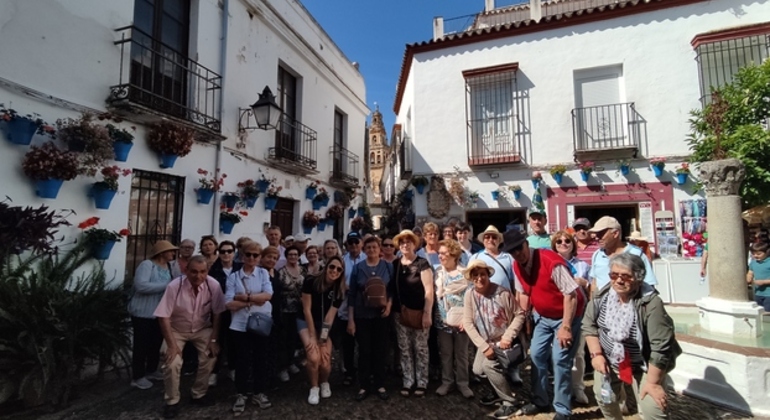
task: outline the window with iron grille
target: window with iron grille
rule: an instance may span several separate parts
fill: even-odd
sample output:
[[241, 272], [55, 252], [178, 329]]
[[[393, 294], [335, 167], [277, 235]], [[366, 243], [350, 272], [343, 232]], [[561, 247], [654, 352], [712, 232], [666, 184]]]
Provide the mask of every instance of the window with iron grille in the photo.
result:
[[481, 165], [519, 162], [520, 158], [517, 133], [520, 128], [521, 113], [516, 84], [516, 71], [518, 66], [514, 64], [484, 69], [480, 69], [463, 72], [465, 78], [466, 88], [467, 141], [469, 165]]
[[130, 233], [127, 239], [126, 273], [125, 281], [130, 282], [133, 278], [137, 265], [144, 260], [151, 257], [150, 252], [153, 245], [160, 240], [169, 240], [172, 244], [179, 245], [181, 239], [185, 178], [165, 174], [134, 169], [132, 175], [132, 181], [129, 212], [128, 227]]
[[696, 46], [696, 58], [699, 68], [701, 99], [703, 107], [710, 102], [712, 89], [717, 89], [732, 82], [734, 76], [739, 69], [750, 64], [760, 64], [770, 56], [770, 28], [766, 33], [708, 42], [698, 42], [698, 38], [693, 42]]

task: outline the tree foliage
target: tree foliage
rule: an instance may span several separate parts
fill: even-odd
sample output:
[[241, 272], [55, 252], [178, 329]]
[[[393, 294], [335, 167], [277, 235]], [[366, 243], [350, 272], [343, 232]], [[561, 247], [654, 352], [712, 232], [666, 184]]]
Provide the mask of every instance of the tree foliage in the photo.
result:
[[733, 82], [712, 92], [712, 100], [705, 108], [691, 112], [691, 133], [688, 140], [690, 148], [693, 153], [690, 160], [695, 163], [732, 157], [740, 160], [746, 166], [746, 178], [741, 188], [741, 197], [745, 208], [753, 207], [767, 202], [770, 197], [770, 133], [768, 129], [768, 122], [770, 118], [770, 60], [766, 60], [762, 65], [751, 65], [741, 69], [734, 77]]

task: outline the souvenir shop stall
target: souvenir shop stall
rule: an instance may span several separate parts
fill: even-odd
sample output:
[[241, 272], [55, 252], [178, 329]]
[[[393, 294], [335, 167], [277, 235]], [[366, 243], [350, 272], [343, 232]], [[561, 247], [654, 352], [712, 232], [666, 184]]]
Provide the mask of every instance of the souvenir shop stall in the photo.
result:
[[679, 201], [676, 211], [658, 211], [655, 215], [655, 227], [659, 258], [653, 262], [653, 268], [659, 283], [658, 290], [664, 302], [693, 304], [698, 300], [708, 295], [708, 275], [701, 276], [701, 259], [707, 248], [708, 235], [707, 230], [707, 210], [706, 199], [690, 199]]

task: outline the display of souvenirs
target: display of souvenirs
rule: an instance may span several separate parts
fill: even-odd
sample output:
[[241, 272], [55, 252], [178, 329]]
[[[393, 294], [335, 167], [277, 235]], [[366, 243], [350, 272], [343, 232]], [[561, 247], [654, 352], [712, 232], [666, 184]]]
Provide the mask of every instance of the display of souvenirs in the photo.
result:
[[658, 253], [662, 258], [673, 257], [678, 256], [679, 240], [676, 230], [676, 228], [673, 211], [657, 211], [655, 214], [655, 226], [656, 238], [659, 250]]
[[707, 230], [707, 205], [705, 199], [694, 199], [692, 200], [683, 200], [679, 202], [680, 215], [680, 219], [682, 223], [682, 254], [686, 257], [701, 257], [708, 237], [704, 234]]

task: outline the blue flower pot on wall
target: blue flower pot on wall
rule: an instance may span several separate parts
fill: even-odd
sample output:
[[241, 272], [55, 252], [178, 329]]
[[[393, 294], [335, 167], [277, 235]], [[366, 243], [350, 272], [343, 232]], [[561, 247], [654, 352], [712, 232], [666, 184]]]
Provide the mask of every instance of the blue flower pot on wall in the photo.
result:
[[326, 219], [325, 220], [326, 224], [331, 227], [335, 226], [336, 222], [336, 219], [328, 218]]
[[98, 209], [109, 209], [112, 201], [117, 192], [117, 191], [105, 188], [93, 186], [90, 195], [94, 198], [95, 207]]
[[625, 176], [629, 174], [630, 172], [630, 167], [627, 165], [620, 165], [620, 171], [621, 175]]
[[322, 201], [322, 206], [328, 206], [328, 205], [330, 201], [330, 197], [328, 195], [324, 197]]
[[26, 117], [16, 117], [11, 120], [6, 122], [5, 126], [6, 138], [12, 143], [20, 145], [29, 145], [39, 127], [38, 123]]
[[314, 199], [312, 202], [312, 209], [316, 211], [320, 210], [321, 209], [323, 204], [322, 200], [318, 200]]
[[129, 143], [119, 142], [115, 141], [113, 145], [114, 150], [115, 154], [115, 160], [121, 162], [126, 162], [130, 151], [134, 143]]
[[265, 211], [266, 210], [270, 210], [270, 211], [274, 210], [276, 206], [278, 201], [278, 197], [272, 197], [266, 196], [264, 202]]
[[220, 220], [220, 231], [225, 234], [231, 234], [235, 225], [234, 221], [228, 220]]
[[540, 184], [540, 180], [538, 179], [532, 179], [531, 181], [534, 189], [536, 190], [538, 189]]
[[555, 174], [554, 173], [553, 177], [555, 181], [557, 184], [561, 184], [563, 180], [563, 174], [559, 173]]
[[47, 180], [37, 180], [35, 183], [36, 195], [42, 198], [53, 199], [57, 198], [60, 189], [64, 181], [59, 179], [51, 179]]
[[270, 181], [264, 180], [258, 180], [257, 183], [257, 187], [261, 194], [262, 193], [266, 193], [270, 185]]
[[169, 154], [161, 153], [160, 156], [161, 164], [160, 162], [160, 167], [165, 169], [172, 168], [173, 168], [176, 161], [178, 157], [178, 155], [174, 154]]
[[116, 242], [114, 241], [106, 241], [105, 243], [94, 246], [92, 250], [92, 255], [94, 259], [101, 260], [108, 260], [112, 250]]
[[317, 188], [315, 187], [307, 187], [306, 190], [305, 198], [309, 200], [313, 200], [315, 197], [317, 192]]
[[654, 176], [658, 177], [662, 176], [663, 172], [663, 167], [661, 166], [652, 166], [653, 172], [654, 172]]
[[492, 191], [491, 194], [492, 200], [493, 200], [497, 201], [499, 198], [499, 191]]
[[363, 207], [358, 207], [357, 212], [358, 217], [364, 217], [365, 213], [365, 208]]
[[581, 177], [582, 181], [587, 182], [590, 174], [587, 172], [582, 172], [581, 170]]
[[206, 205], [210, 204], [214, 194], [214, 190], [211, 189], [201, 188], [196, 191], [197, 195], [197, 203]]
[[257, 201], [258, 197], [258, 196], [254, 197], [249, 197], [245, 198], [245, 204], [248, 209], [252, 209], [255, 205]]
[[683, 185], [687, 182], [688, 176], [688, 174], [686, 173], [678, 173], [676, 174], [677, 178], [677, 184], [679, 185]]
[[352, 219], [353, 218], [356, 216], [356, 209], [351, 208], [349, 209], [348, 210], [348, 217]]
[[416, 191], [417, 189], [418, 194], [423, 194], [424, 191], [426, 186], [425, 184], [417, 184], [416, 186], [415, 184]]
[[325, 231], [326, 225], [327, 224], [325, 219], [321, 219], [319, 222], [319, 225], [318, 223], [317, 228], [319, 232], [324, 231]]
[[521, 197], [521, 190], [517, 190], [519, 191], [513, 191], [514, 198], [515, 200], [519, 200]]
[[303, 233], [306, 235], [310, 235], [312, 232], [313, 228], [311, 227], [304, 227], [303, 225]]
[[239, 197], [235, 195], [224, 195], [222, 199], [223, 203], [224, 203], [226, 208], [230, 208], [231, 209], [236, 207], [239, 201], [240, 197]]

